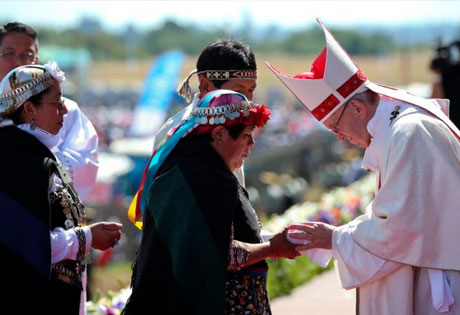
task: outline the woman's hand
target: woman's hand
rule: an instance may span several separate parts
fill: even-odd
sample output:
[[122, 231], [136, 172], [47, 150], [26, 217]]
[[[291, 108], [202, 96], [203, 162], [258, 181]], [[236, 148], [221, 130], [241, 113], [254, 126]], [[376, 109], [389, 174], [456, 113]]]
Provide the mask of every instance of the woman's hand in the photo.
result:
[[121, 237], [121, 230], [123, 226], [122, 224], [115, 222], [100, 222], [89, 225], [92, 235], [92, 247], [100, 250], [104, 250], [110, 247], [114, 247], [118, 242]]
[[296, 250], [297, 245], [292, 243], [288, 241], [286, 237], [288, 229], [286, 227], [282, 232], [278, 233], [269, 240], [270, 244], [270, 258], [288, 258], [292, 259], [297, 257], [301, 254]]

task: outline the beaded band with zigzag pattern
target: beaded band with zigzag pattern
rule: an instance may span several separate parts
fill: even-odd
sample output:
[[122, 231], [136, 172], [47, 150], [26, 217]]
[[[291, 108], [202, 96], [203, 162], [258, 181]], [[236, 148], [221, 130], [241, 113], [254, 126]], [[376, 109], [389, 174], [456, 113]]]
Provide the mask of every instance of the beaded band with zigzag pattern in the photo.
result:
[[21, 104], [32, 96], [39, 93], [52, 85], [53, 76], [48, 72], [44, 72], [43, 74], [21, 86], [0, 95], [0, 108], [4, 108], [4, 115], [6, 115], [12, 111], [16, 110], [15, 105], [17, 104]]

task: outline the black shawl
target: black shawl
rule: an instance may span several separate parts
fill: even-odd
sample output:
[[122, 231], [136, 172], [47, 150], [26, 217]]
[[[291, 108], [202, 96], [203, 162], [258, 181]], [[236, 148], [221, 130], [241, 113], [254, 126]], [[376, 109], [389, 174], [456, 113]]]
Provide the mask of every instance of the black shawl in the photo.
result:
[[[144, 214], [143, 236], [133, 271], [132, 285], [133, 291], [125, 310], [125, 314], [133, 315], [146, 314], [225, 314], [225, 283], [227, 276], [228, 257], [232, 228], [242, 236], [247, 234], [247, 239], [237, 239], [241, 241], [260, 242], [258, 230], [251, 233], [258, 233], [255, 237], [240, 231], [244, 229], [236, 226], [235, 218], [249, 231], [254, 223], [242, 219], [241, 215], [235, 215], [243, 209], [239, 196], [237, 179], [228, 169], [222, 159], [208, 143], [186, 137], [180, 141], [168, 157], [161, 168], [149, 192], [147, 206], [148, 211]], [[260, 262], [264, 267], [266, 262]]]

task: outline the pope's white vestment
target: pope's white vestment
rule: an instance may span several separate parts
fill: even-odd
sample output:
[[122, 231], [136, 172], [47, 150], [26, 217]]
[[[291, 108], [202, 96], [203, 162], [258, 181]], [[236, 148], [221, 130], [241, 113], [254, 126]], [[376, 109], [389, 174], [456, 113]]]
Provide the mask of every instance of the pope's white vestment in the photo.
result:
[[359, 288], [359, 314], [389, 314], [460, 314], [460, 143], [456, 136], [443, 121], [417, 106], [382, 96], [376, 112], [366, 127], [373, 138], [363, 158], [363, 167], [379, 173], [379, 186], [374, 201], [366, 208], [366, 213], [346, 225], [336, 228], [333, 234], [333, 255], [343, 288]]

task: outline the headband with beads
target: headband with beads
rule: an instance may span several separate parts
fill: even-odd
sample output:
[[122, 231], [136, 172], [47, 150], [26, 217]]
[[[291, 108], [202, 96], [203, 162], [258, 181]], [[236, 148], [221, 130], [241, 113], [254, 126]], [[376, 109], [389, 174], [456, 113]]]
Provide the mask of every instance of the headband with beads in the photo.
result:
[[195, 74], [199, 75], [204, 74], [207, 79], [212, 80], [217, 80], [240, 79], [250, 79], [257, 80], [257, 70], [207, 70], [198, 72], [197, 69], [195, 69], [189, 73], [177, 90], [177, 93], [185, 99], [189, 104], [192, 100], [192, 96], [191, 89], [189, 83], [190, 78]]
[[252, 102], [241, 101], [234, 103], [217, 107], [198, 107], [193, 109], [191, 115], [194, 116], [199, 116], [195, 118], [196, 123], [203, 125], [204, 124], [208, 124], [212, 125], [217, 124], [225, 124], [227, 118], [228, 119], [233, 120], [240, 117], [240, 110], [244, 116], [249, 116], [250, 112], [248, 111], [252, 108], [255, 107]]

